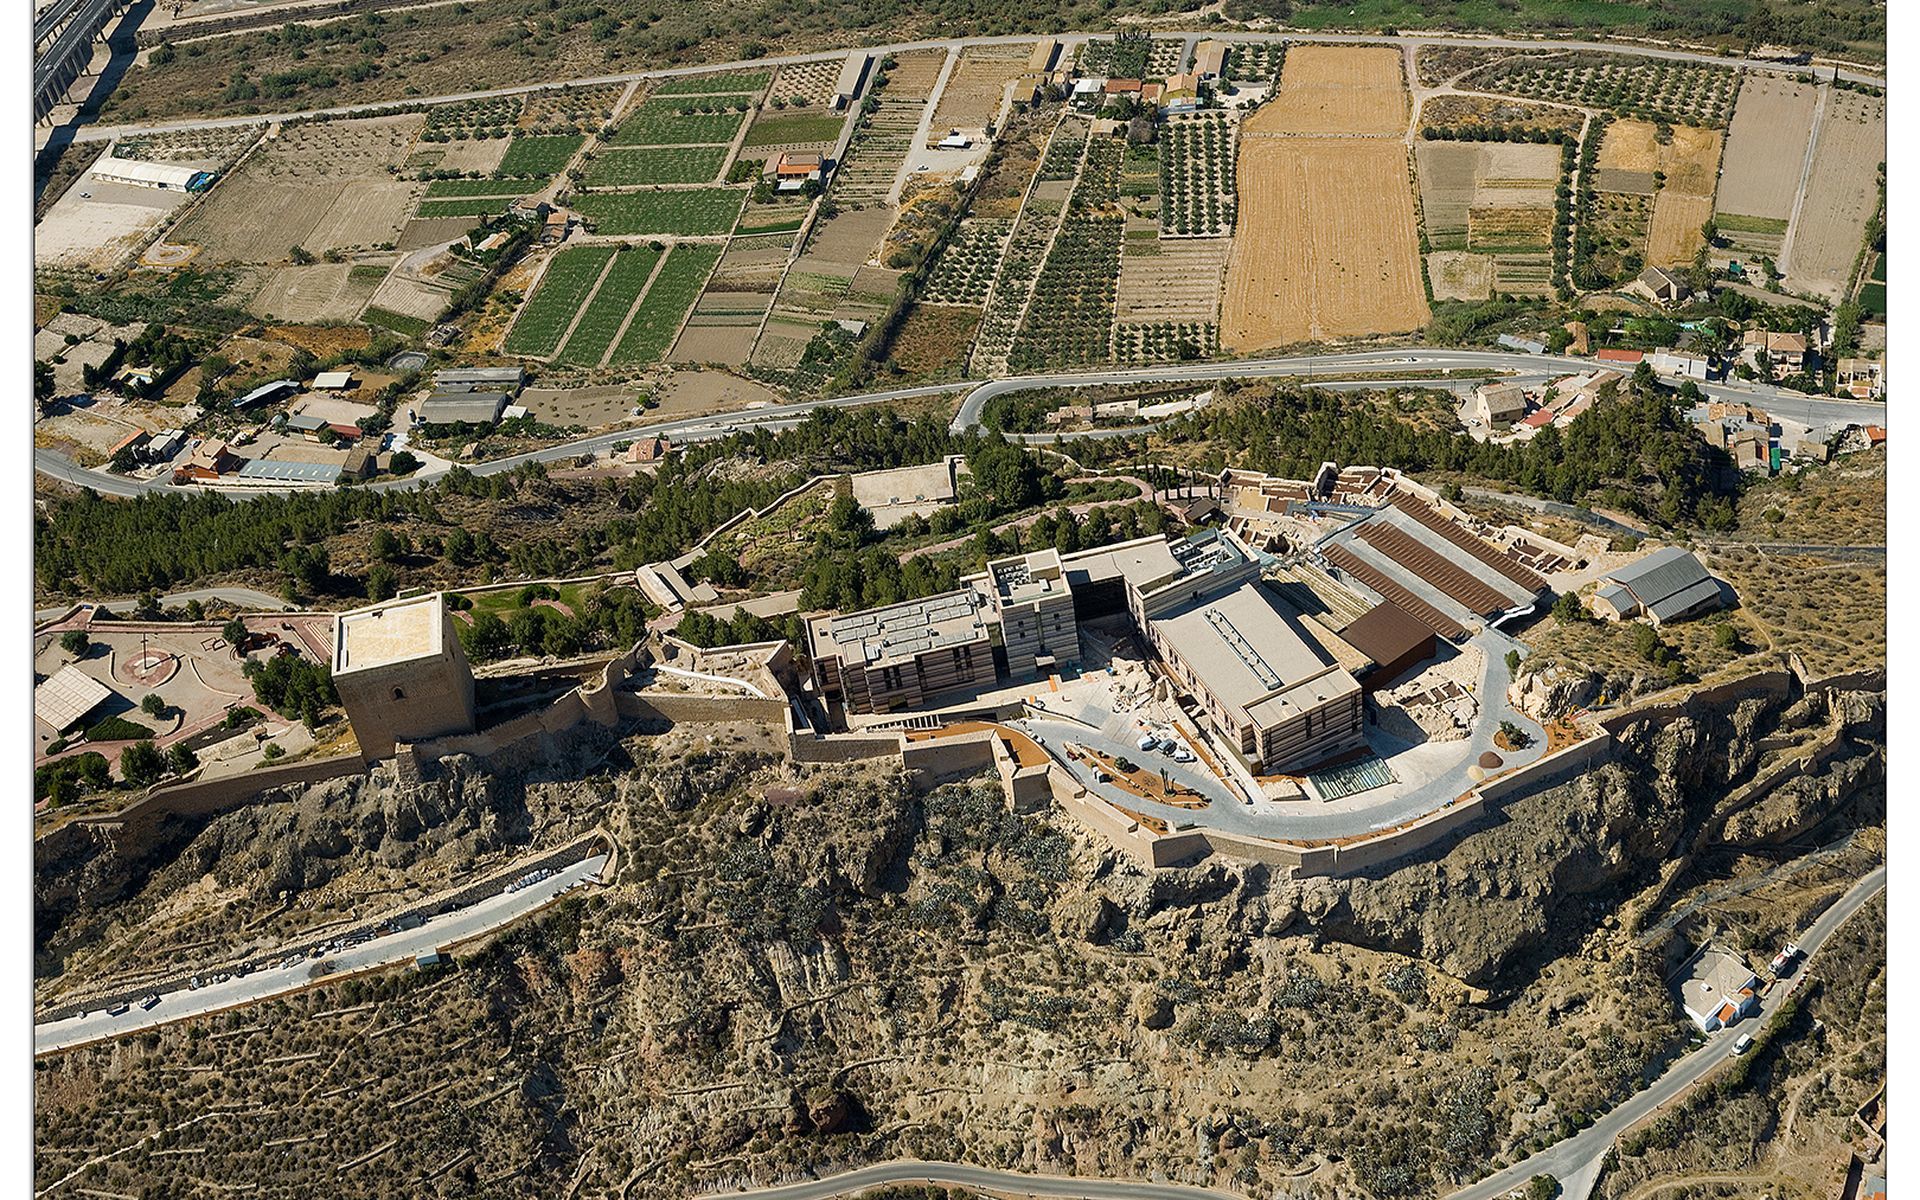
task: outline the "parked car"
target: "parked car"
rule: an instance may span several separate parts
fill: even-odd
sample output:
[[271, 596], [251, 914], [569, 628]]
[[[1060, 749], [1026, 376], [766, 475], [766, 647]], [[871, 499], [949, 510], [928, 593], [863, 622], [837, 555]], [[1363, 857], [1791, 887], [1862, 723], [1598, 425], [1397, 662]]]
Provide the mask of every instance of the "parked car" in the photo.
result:
[[1734, 1044], [1734, 1054], [1739, 1055], [1745, 1054], [1753, 1046], [1753, 1037], [1749, 1034], [1741, 1034]]
[[1143, 751], [1152, 751], [1156, 746], [1158, 742], [1157, 737], [1151, 733], [1145, 733], [1137, 740], [1137, 747]]
[[1197, 756], [1190, 750], [1184, 747], [1178, 747], [1174, 753], [1174, 761], [1185, 764], [1197, 761]]
[[128, 1002], [122, 1002], [106, 1010], [109, 1016], [119, 1016], [127, 1014], [130, 1010], [131, 1006]]
[[140, 1001], [140, 1007], [144, 1010], [150, 1010], [159, 1004], [161, 997], [157, 994], [150, 994]]

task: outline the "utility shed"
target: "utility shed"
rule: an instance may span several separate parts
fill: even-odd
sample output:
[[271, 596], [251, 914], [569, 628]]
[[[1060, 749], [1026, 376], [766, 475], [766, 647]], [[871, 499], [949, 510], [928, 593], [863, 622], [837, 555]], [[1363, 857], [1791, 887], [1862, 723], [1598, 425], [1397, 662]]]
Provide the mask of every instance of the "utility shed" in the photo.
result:
[[1693, 554], [1677, 546], [1660, 549], [1607, 576], [1594, 596], [1594, 608], [1606, 619], [1621, 620], [1644, 615], [1657, 625], [1697, 615], [1720, 607], [1720, 586]]
[[299, 389], [298, 382], [290, 379], [280, 379], [263, 384], [242, 396], [232, 402], [235, 409], [245, 409], [254, 405], [297, 393]]
[[485, 390], [490, 391], [504, 391], [510, 394], [517, 393], [525, 383], [525, 372], [520, 366], [498, 367], [451, 368], [434, 372], [432, 383], [436, 393]]

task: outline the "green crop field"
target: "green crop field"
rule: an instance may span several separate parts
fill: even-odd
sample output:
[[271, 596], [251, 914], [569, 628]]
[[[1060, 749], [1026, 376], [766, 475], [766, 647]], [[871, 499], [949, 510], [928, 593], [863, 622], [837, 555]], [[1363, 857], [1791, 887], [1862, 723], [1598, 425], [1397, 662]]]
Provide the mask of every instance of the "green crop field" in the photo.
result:
[[478, 180], [437, 180], [429, 182], [426, 194], [427, 199], [491, 197], [517, 198], [538, 191], [551, 181], [547, 179], [503, 180], [488, 179]]
[[417, 215], [421, 218], [491, 215], [504, 212], [517, 196], [503, 195], [491, 197], [467, 197], [439, 200], [422, 200]]
[[361, 319], [364, 323], [388, 329], [407, 337], [413, 337], [425, 332], [430, 323], [426, 320], [377, 307], [368, 307], [363, 313]]
[[614, 250], [611, 246], [600, 245], [568, 248], [558, 253], [545, 271], [535, 292], [522, 309], [503, 346], [507, 353], [543, 356], [552, 354], [558, 347], [574, 314], [587, 296]]
[[766, 87], [770, 77], [766, 72], [748, 72], [676, 78], [666, 81], [657, 90], [656, 95], [699, 95], [757, 93]]
[[641, 105], [616, 131], [607, 142], [614, 146], [712, 144], [731, 142], [747, 115], [742, 111], [682, 113], [674, 102], [654, 101]]
[[699, 183], [715, 181], [727, 157], [727, 148], [723, 146], [683, 146], [651, 149], [609, 149], [589, 164], [584, 181], [587, 187], [600, 187], [645, 184]]
[[642, 291], [660, 257], [660, 252], [644, 246], [628, 246], [617, 253], [613, 264], [555, 361], [586, 366], [598, 365]]
[[501, 173], [511, 176], [536, 175], [550, 177], [562, 170], [584, 142], [584, 135], [558, 135], [554, 136], [525, 136], [514, 139], [500, 165]]
[[832, 142], [837, 139], [846, 118], [842, 113], [797, 112], [785, 114], [763, 115], [750, 129], [743, 145], [752, 148], [782, 145]]
[[679, 327], [696, 300], [719, 259], [722, 248], [712, 245], [682, 244], [673, 248], [612, 357], [612, 362], [624, 365], [645, 365], [658, 361], [671, 346]]
[[577, 197], [574, 208], [594, 224], [597, 233], [619, 236], [661, 235], [694, 236], [730, 233], [748, 193], [741, 189], [710, 188], [650, 192], [590, 193]]
[[1758, 217], [1726, 213], [1718, 213], [1712, 218], [1717, 228], [1724, 231], [1779, 235], [1784, 234], [1788, 227], [1787, 219]]

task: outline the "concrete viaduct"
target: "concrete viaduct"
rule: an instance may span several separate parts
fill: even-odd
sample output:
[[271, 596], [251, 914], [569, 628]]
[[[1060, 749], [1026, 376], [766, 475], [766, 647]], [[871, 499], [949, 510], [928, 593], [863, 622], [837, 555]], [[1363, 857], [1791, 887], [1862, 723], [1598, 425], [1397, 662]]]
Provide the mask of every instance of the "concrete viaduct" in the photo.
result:
[[35, 16], [34, 110], [36, 122], [45, 120], [65, 95], [67, 90], [86, 70], [91, 61], [93, 42], [103, 34], [112, 17], [132, 0], [54, 0], [53, 4]]

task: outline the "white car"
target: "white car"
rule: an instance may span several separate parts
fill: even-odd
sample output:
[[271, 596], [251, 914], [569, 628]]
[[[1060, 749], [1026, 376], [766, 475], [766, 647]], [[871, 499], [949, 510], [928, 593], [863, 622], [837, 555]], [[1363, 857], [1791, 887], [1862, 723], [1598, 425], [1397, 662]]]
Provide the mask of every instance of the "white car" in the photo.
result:
[[1735, 1055], [1743, 1055], [1753, 1046], [1753, 1037], [1749, 1034], [1742, 1034], [1736, 1040], [1733, 1048]]

